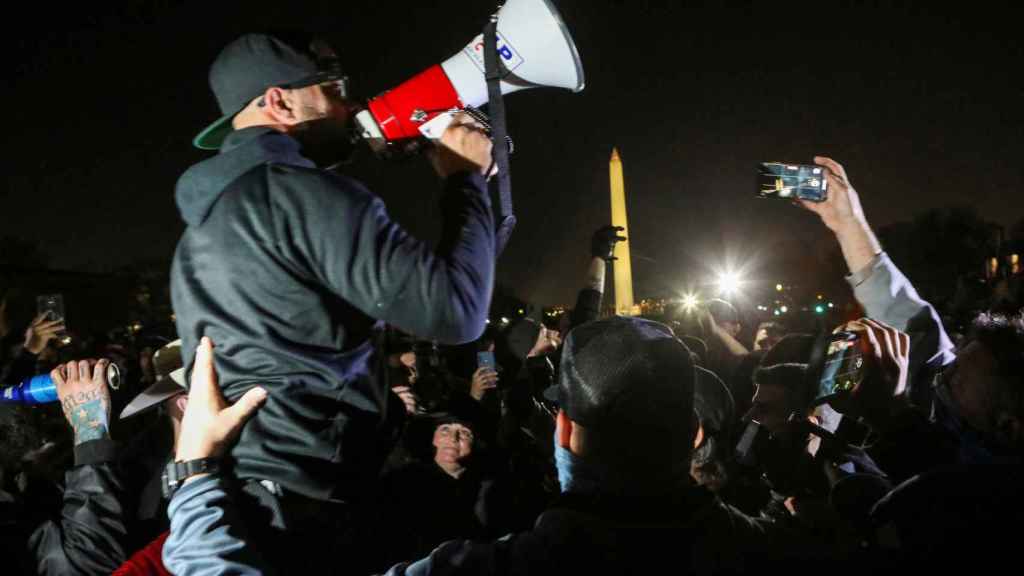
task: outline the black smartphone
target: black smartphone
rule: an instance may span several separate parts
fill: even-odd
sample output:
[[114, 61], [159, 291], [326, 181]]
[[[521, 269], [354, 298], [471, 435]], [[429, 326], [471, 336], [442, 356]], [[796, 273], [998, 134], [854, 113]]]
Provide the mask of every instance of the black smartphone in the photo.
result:
[[811, 165], [790, 164], [775, 162], [764, 162], [759, 164], [759, 189], [757, 196], [762, 198], [801, 199], [816, 202], [821, 202], [827, 199], [827, 181], [825, 168], [821, 166]]
[[48, 295], [41, 295], [37, 297], [37, 315], [45, 315], [45, 321], [64, 320], [65, 318], [63, 295], [59, 294], [50, 294]]
[[866, 364], [860, 339], [861, 335], [855, 332], [841, 331], [832, 334], [828, 337], [824, 355], [822, 368], [818, 380], [818, 397], [820, 398], [851, 390], [861, 383], [865, 376]]

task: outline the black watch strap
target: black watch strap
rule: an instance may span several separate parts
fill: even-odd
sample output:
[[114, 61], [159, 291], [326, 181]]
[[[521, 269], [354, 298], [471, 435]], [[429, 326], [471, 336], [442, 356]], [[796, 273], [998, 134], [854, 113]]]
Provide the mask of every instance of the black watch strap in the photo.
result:
[[185, 480], [194, 475], [205, 473], [213, 474], [219, 472], [219, 459], [215, 458], [201, 458], [187, 461], [173, 461], [168, 463], [164, 470], [162, 477], [162, 488], [163, 496], [169, 499]]

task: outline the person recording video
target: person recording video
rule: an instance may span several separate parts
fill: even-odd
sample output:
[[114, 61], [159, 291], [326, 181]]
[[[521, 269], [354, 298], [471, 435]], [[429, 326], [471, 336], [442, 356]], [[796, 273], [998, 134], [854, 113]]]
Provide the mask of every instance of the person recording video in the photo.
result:
[[[974, 320], [971, 332], [956, 350], [934, 306], [922, 298], [911, 283], [884, 251], [868, 221], [860, 199], [843, 166], [830, 158], [818, 156], [814, 163], [827, 168], [828, 198], [821, 202], [799, 201], [803, 207], [815, 213], [836, 237], [850, 273], [847, 278], [857, 299], [869, 316], [907, 334], [911, 338], [906, 396], [914, 412], [906, 411], [889, 425], [921, 430], [920, 420], [927, 418], [957, 440], [956, 463], [991, 464], [995, 462], [1024, 463], [1024, 404], [1019, 383], [1024, 364], [1024, 322], [1002, 314], [983, 314]], [[919, 467], [907, 467], [905, 459], [897, 457], [886, 463], [894, 469], [901, 468], [907, 476], [920, 472]], [[933, 450], [929, 461], [949, 463], [950, 457], [946, 450]]]
[[[380, 422], [385, 421], [389, 393], [378, 374], [374, 336], [379, 320], [424, 338], [452, 344], [471, 341], [483, 333], [493, 284], [496, 233], [485, 181], [492, 165], [490, 141], [478, 124], [458, 116], [429, 153], [436, 172], [444, 181], [442, 234], [436, 248], [411, 236], [389, 217], [381, 200], [356, 181], [328, 169], [350, 153], [352, 117], [356, 108], [340, 59], [324, 42], [299, 34], [246, 34], [225, 47], [210, 66], [209, 81], [223, 116], [194, 139], [196, 147], [220, 150], [218, 155], [190, 167], [177, 183], [176, 202], [187, 227], [178, 244], [171, 271], [171, 292], [186, 368], [191, 369], [195, 347], [204, 335], [217, 341], [220, 385], [230, 402], [238, 399], [258, 382], [269, 392], [269, 399], [231, 452], [235, 475], [246, 483], [255, 502], [274, 510], [274, 520], [261, 523], [314, 548], [325, 533], [318, 518], [349, 515], [384, 458], [376, 440]], [[331, 534], [345, 540], [344, 526]]]

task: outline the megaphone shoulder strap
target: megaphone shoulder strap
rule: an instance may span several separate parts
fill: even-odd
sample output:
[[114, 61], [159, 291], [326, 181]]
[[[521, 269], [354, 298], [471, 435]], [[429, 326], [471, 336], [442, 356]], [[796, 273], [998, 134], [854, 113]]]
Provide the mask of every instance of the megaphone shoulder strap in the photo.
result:
[[498, 169], [496, 181], [499, 199], [498, 223], [496, 233], [496, 256], [500, 256], [506, 245], [516, 224], [516, 219], [513, 212], [509, 163], [509, 149], [507, 145], [507, 129], [503, 97], [500, 85], [503, 74], [503, 68], [498, 60], [497, 39], [497, 13], [491, 17], [484, 30], [484, 52], [485, 74], [488, 90], [488, 110], [490, 118], [492, 140], [494, 144], [492, 154]]

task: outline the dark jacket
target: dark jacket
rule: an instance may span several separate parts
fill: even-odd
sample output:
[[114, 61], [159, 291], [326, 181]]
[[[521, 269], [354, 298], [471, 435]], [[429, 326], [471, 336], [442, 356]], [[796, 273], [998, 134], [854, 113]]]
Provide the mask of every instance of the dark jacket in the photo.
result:
[[[851, 543], [834, 538], [832, 534], [814, 532], [790, 518], [775, 520], [749, 517], [728, 506], [702, 488], [682, 488], [673, 501], [634, 502], [610, 495], [603, 502], [577, 495], [564, 495], [561, 501], [540, 516], [532, 530], [491, 541], [449, 541], [420, 561], [394, 566], [387, 574], [569, 574], [726, 573], [763, 571], [808, 561], [823, 561], [854, 552]], [[225, 479], [213, 475], [189, 483], [176, 493], [170, 505], [172, 529], [163, 551], [164, 564], [174, 573], [193, 576], [211, 574], [276, 574], [257, 547], [246, 546], [248, 527], [242, 522]]]
[[228, 401], [234, 401], [257, 383], [267, 389], [270, 398], [247, 425], [233, 453], [238, 477], [271, 480], [312, 499], [345, 498], [357, 493], [375, 476], [380, 457], [374, 433], [386, 416], [387, 388], [378, 381], [372, 331], [380, 319], [422, 338], [457, 344], [478, 338], [485, 326], [494, 272], [494, 225], [484, 180], [479, 174], [460, 173], [448, 179], [441, 205], [444, 217], [441, 241], [435, 249], [412, 237], [388, 217], [381, 200], [353, 180], [318, 168], [301, 155], [298, 141], [267, 128], [249, 128], [231, 133], [218, 156], [193, 166], [179, 180], [175, 198], [187, 227], [177, 247], [171, 273], [172, 298], [186, 367], [192, 365], [196, 343], [205, 335], [215, 341], [218, 379]]
[[584, 323], [596, 320], [600, 317], [600, 313], [603, 297], [603, 292], [590, 288], [582, 288], [578, 294], [576, 304], [571, 313], [570, 320], [570, 329], [574, 328]]
[[[38, 524], [30, 519], [29, 523], [36, 526], [28, 541], [29, 562], [34, 573], [60, 575], [89, 575], [110, 574], [126, 560], [127, 531], [125, 517], [123, 484], [113, 465], [115, 454], [112, 440], [94, 440], [75, 447], [75, 467], [66, 472], [62, 506], [59, 519], [47, 519]], [[27, 510], [26, 512], [38, 514], [41, 510]]]
[[798, 560], [829, 558], [835, 549], [798, 527], [746, 516], [726, 505], [702, 489], [694, 489], [677, 501], [635, 506], [624, 502], [601, 504], [570, 496], [540, 516], [532, 530], [490, 542], [453, 541], [440, 546], [426, 558], [408, 565], [394, 566], [388, 575], [509, 574], [567, 574], [734, 573], [770, 570]]
[[382, 507], [380, 539], [386, 544], [386, 560], [381, 566], [389, 566], [396, 562], [425, 555], [438, 545], [452, 539], [474, 539], [484, 536], [482, 521], [478, 516], [478, 508], [482, 511], [483, 479], [477, 471], [469, 469], [458, 480], [447, 474], [434, 462], [413, 462], [382, 479], [380, 499]]

